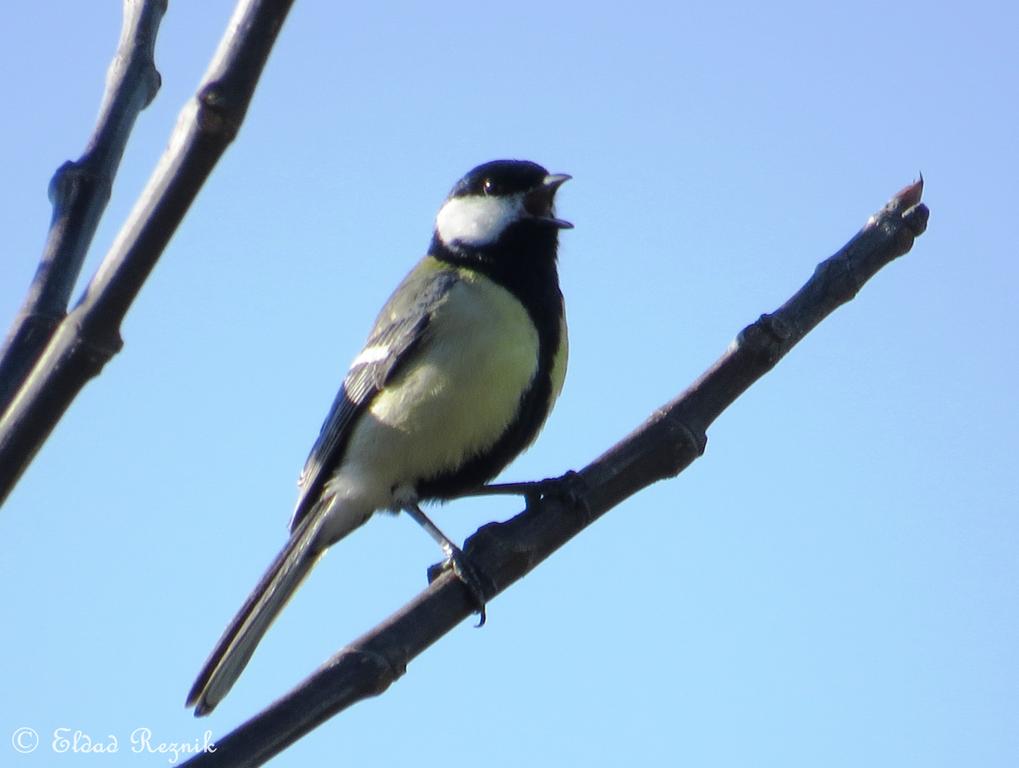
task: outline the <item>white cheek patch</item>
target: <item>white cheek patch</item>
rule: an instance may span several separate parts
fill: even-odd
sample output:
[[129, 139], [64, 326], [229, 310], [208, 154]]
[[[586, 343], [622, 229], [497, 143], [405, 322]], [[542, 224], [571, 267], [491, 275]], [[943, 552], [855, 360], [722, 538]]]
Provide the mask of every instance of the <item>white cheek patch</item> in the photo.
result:
[[451, 245], [455, 242], [468, 246], [479, 247], [495, 242], [506, 228], [511, 224], [527, 215], [523, 205], [522, 195], [513, 195], [505, 197], [470, 196], [451, 198], [442, 207], [436, 217], [436, 231], [444, 244]]

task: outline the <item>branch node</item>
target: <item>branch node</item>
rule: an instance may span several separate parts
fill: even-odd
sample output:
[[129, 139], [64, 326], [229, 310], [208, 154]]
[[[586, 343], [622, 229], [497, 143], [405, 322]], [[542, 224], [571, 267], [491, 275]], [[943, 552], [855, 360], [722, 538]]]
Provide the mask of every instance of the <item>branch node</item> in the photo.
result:
[[764, 330], [771, 336], [773, 340], [784, 346], [794, 335], [794, 329], [791, 324], [784, 318], [775, 314], [769, 313], [764, 313], [759, 318], [757, 322], [763, 330]]
[[144, 83], [145, 87], [145, 95], [143, 104], [143, 108], [148, 107], [155, 98], [161, 88], [162, 82], [161, 74], [155, 65], [154, 61], [150, 61], [148, 66], [143, 70]]
[[660, 418], [666, 425], [669, 437], [668, 445], [674, 458], [672, 464], [673, 468], [668, 476], [675, 476], [692, 461], [690, 457], [691, 453], [695, 454], [696, 459], [705, 453], [707, 442], [707, 436], [704, 429], [692, 426], [681, 414], [679, 409], [669, 409], [659, 410]]
[[773, 366], [787, 351], [791, 340], [795, 339], [796, 333], [795, 328], [785, 319], [775, 314], [765, 313], [760, 316], [758, 320], [744, 328], [737, 336], [736, 341], [737, 347], [751, 353], [769, 367]]
[[[500, 566], [500, 573], [505, 572], [522, 574], [531, 571], [538, 559], [533, 549], [524, 545], [517, 546], [521, 543], [512, 537], [505, 535], [506, 526], [515, 527], [528, 524], [527, 511], [505, 522], [494, 521], [484, 525], [465, 540], [463, 549], [466, 555], [474, 561], [482, 560], [498, 562]], [[486, 573], [486, 596], [489, 600], [501, 591], [496, 581], [503, 581]], [[491, 593], [487, 589], [491, 585]]]
[[370, 695], [379, 695], [386, 691], [390, 685], [406, 673], [406, 661], [395, 662], [384, 654], [363, 648], [347, 647], [336, 656], [330, 666], [338, 666], [345, 662], [362, 667], [369, 667], [374, 671], [368, 676], [373, 682], [372, 688], [366, 692]]
[[915, 237], [919, 236], [925, 232], [927, 227], [929, 216], [929, 210], [925, 204], [919, 203], [906, 210], [902, 215], [903, 223], [908, 227]]
[[123, 348], [123, 341], [119, 333], [118, 329], [114, 328], [97, 333], [89, 330], [85, 324], [73, 320], [75, 337], [74, 344], [77, 352], [87, 363], [89, 367], [97, 373]]
[[66, 161], [55, 171], [48, 187], [48, 199], [54, 207], [54, 215], [58, 216], [60, 212], [70, 206], [76, 195], [81, 194], [83, 187], [90, 187], [97, 193], [101, 195], [104, 202], [110, 198], [112, 185], [108, 175], [96, 171], [91, 153], [87, 153], [77, 161]]
[[238, 134], [243, 114], [238, 115], [237, 105], [231, 103], [227, 90], [220, 81], [212, 81], [206, 85], [198, 92], [197, 99], [199, 107], [196, 117], [197, 124], [203, 133], [221, 136], [231, 142]]

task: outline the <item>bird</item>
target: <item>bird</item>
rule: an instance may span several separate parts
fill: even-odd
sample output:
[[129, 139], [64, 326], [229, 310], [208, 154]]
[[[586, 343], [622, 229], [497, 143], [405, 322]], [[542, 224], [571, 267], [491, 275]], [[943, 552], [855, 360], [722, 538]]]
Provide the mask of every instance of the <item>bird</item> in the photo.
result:
[[[440, 544], [450, 566], [472, 594], [484, 624], [484, 591], [474, 567], [459, 548], [421, 511], [420, 502], [445, 501], [500, 486], [485, 486], [534, 440], [563, 388], [568, 358], [568, 335], [557, 263], [559, 232], [574, 226], [554, 214], [555, 195], [569, 174], [553, 174], [537, 163], [523, 160], [494, 160], [477, 166], [457, 181], [437, 212], [429, 248], [384, 304], [361, 351], [354, 357], [301, 473], [287, 542], [226, 629], [192, 686], [185, 703], [198, 717], [210, 713], [234, 685], [267, 629], [324, 552], [380, 511], [406, 512]], [[503, 485], [513, 493], [528, 483]]]

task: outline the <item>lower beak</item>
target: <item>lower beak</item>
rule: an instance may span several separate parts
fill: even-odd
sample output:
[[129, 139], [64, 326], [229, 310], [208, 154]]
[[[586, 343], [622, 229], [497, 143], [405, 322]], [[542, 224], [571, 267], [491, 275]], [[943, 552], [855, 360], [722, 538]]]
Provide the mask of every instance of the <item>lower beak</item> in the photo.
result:
[[561, 229], [573, 228], [573, 223], [554, 217], [552, 212], [555, 193], [561, 185], [572, 178], [569, 174], [550, 174], [545, 177], [540, 185], [525, 195], [524, 200], [524, 207], [533, 218], [544, 222]]

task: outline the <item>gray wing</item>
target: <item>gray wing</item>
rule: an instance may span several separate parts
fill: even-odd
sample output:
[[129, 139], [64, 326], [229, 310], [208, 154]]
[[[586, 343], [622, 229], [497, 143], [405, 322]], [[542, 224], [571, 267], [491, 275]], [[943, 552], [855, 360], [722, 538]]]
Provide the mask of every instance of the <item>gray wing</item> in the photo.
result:
[[340, 464], [349, 437], [358, 418], [387, 383], [411, 355], [425, 335], [432, 316], [459, 278], [455, 270], [437, 267], [435, 260], [426, 257], [400, 284], [381, 311], [362, 352], [355, 360], [348, 372], [308, 457], [299, 479], [299, 496], [290, 525], [291, 533], [316, 506], [329, 478]]

